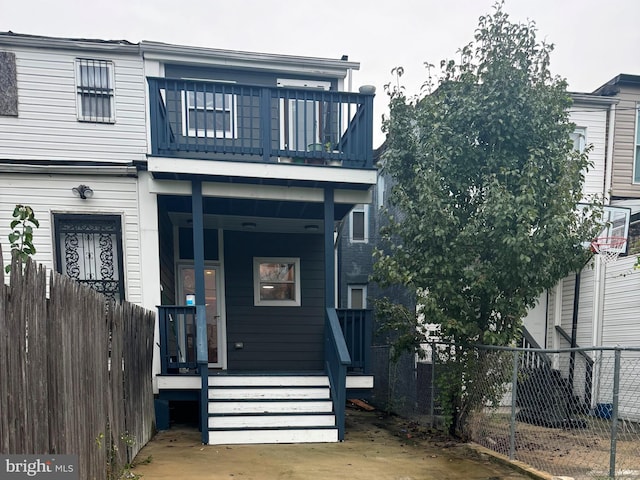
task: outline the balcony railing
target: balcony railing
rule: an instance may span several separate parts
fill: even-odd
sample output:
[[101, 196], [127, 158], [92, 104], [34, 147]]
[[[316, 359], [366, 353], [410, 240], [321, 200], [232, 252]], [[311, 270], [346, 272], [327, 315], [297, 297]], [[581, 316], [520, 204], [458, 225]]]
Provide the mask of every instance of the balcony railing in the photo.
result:
[[312, 89], [243, 85], [239, 84], [164, 78], [148, 78], [151, 122], [152, 155], [159, 156], [240, 161], [293, 163], [360, 168], [372, 168], [373, 95]]
[[368, 374], [370, 371], [370, 357], [372, 338], [372, 310], [346, 309], [337, 309], [336, 311], [339, 321], [351, 359], [351, 364], [348, 368], [348, 372], [355, 372]]

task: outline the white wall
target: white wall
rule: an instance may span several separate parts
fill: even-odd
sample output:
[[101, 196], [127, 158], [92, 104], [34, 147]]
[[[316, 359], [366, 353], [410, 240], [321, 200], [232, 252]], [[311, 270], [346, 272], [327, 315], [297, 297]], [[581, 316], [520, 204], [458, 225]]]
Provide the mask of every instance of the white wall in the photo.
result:
[[597, 194], [602, 196], [605, 190], [604, 184], [605, 174], [606, 142], [606, 127], [608, 106], [607, 108], [586, 104], [576, 103], [569, 112], [569, 116], [571, 121], [576, 124], [576, 129], [581, 127], [586, 129], [586, 145], [592, 145], [592, 149], [589, 154], [589, 159], [593, 164], [585, 175], [585, 181], [583, 189], [585, 200], [588, 196]]
[[[37, 49], [22, 47], [0, 46], [3, 51], [13, 51], [16, 55], [19, 113], [18, 117], [0, 117], [0, 159], [14, 159], [48, 161], [53, 160], [72, 160], [126, 162], [145, 160], [146, 146], [145, 115], [145, 80], [142, 59], [137, 55], [128, 55], [103, 52], [98, 53]], [[79, 122], [77, 118], [75, 75], [75, 60], [78, 56], [113, 61], [115, 78], [115, 112], [116, 120], [114, 124]]]
[[[50, 269], [55, 267], [55, 254], [53, 244], [53, 213], [91, 214], [95, 213], [119, 215], [123, 218], [122, 229], [125, 276], [126, 299], [134, 303], [142, 304], [141, 265], [137, 178], [98, 176], [15, 174], [1, 173], [0, 178], [0, 242], [5, 260], [9, 258], [9, 245], [7, 237], [10, 231], [9, 225], [12, 219], [12, 213], [16, 204], [27, 204], [33, 208], [40, 225], [34, 232], [34, 244], [37, 250], [35, 260]], [[85, 201], [72, 194], [71, 188], [80, 184], [88, 184], [94, 191], [94, 196]]]

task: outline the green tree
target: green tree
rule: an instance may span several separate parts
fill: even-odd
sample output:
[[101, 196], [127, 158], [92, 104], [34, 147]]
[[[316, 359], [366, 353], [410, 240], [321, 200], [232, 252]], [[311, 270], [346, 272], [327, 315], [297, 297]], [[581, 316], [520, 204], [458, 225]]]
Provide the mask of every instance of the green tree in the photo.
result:
[[[400, 86], [386, 88], [390, 97], [390, 114], [383, 126], [388, 136], [382, 171], [393, 180], [388, 226], [382, 230], [383, 248], [378, 250], [374, 279], [383, 286], [402, 284], [415, 293], [416, 302], [426, 322], [440, 324], [442, 337], [460, 347], [452, 351], [449, 359], [461, 367], [446, 384], [449, 414], [460, 410], [462, 371], [470, 360], [464, 347], [473, 343], [509, 345], [520, 333], [521, 321], [541, 293], [569, 273], [581, 269], [590, 255], [581, 244], [594, 235], [593, 221], [575, 216], [575, 208], [582, 196], [583, 175], [589, 164], [587, 152], [574, 151], [569, 137], [575, 127], [569, 122], [567, 110], [571, 103], [564, 79], [552, 76], [548, 68], [552, 45], [537, 42], [535, 23], [512, 23], [499, 1], [491, 14], [480, 18], [473, 42], [461, 49], [460, 61], [443, 61], [437, 86], [429, 77], [424, 87], [426, 95], [409, 98]], [[397, 333], [400, 345], [417, 347], [422, 340], [417, 317], [384, 301], [378, 313]]]

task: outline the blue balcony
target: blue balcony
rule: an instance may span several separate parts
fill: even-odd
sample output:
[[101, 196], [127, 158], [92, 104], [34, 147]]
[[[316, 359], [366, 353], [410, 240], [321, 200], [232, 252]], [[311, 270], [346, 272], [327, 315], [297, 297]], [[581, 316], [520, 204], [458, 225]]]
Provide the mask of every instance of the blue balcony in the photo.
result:
[[148, 78], [151, 122], [152, 155], [166, 157], [274, 163], [291, 163], [352, 168], [372, 168], [373, 95], [312, 89], [257, 86], [228, 83], [162, 78]]

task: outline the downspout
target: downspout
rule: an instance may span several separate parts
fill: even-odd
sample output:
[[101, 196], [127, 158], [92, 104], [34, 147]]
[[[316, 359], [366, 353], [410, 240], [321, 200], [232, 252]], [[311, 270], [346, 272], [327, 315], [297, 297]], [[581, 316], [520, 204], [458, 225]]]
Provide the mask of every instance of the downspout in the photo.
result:
[[605, 156], [605, 168], [604, 191], [604, 204], [609, 206], [611, 198], [612, 179], [613, 161], [614, 135], [616, 109], [615, 104], [611, 104], [609, 110], [607, 129], [607, 146]]

